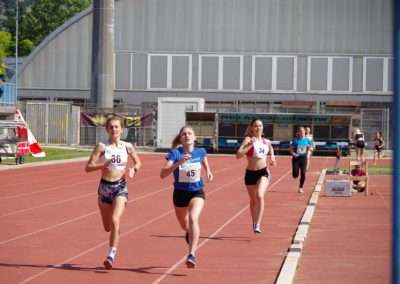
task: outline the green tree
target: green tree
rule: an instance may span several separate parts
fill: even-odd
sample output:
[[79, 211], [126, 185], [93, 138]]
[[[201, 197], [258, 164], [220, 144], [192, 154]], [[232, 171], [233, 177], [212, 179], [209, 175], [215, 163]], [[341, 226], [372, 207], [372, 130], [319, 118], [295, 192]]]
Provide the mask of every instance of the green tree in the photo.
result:
[[13, 44], [12, 39], [12, 35], [9, 33], [4, 31], [0, 31], [0, 75], [4, 75], [6, 70], [5, 71], [5, 66], [3, 63], [4, 58], [8, 57], [12, 55], [12, 48]]
[[53, 31], [62, 24], [73, 16], [80, 12], [91, 5], [91, 0], [38, 0], [32, 3], [31, 10], [22, 19], [21, 26], [21, 30], [23, 30], [26, 39], [30, 39], [34, 45], [38, 45], [42, 41]]
[[[23, 1], [19, 0], [19, 27], [18, 31], [19, 41], [18, 55], [22, 56], [26, 56], [52, 32], [66, 21], [92, 4], [92, 0], [47, 0]], [[6, 12], [6, 20], [2, 23], [3, 28], [13, 35], [15, 36], [15, 9], [13, 10], [8, 9]]]
[[12, 52], [13, 41], [12, 40], [12, 35], [9, 33], [4, 31], [0, 31], [0, 61], [5, 58], [11, 56]]

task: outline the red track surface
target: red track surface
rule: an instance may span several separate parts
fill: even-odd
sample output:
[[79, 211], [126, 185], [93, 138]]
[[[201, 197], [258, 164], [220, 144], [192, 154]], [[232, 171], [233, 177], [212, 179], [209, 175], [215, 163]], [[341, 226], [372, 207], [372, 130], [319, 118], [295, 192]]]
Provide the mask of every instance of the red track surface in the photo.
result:
[[[122, 220], [121, 238], [114, 270], [108, 271], [103, 268], [102, 263], [108, 250], [108, 234], [103, 231], [100, 215], [97, 206], [97, 189], [100, 172], [88, 174], [84, 172], [85, 161], [32, 167], [19, 167], [13, 170], [0, 171], [0, 223], [1, 227], [0, 244], [0, 283], [186, 283], [274, 283], [278, 275], [297, 227], [322, 168], [332, 167], [334, 160], [326, 158], [314, 158], [307, 176], [304, 195], [296, 192], [298, 181], [292, 178], [290, 158], [278, 157], [278, 167], [271, 168], [273, 179], [265, 198], [266, 206], [262, 227], [263, 233], [259, 236], [253, 235], [247, 197], [243, 179], [246, 163], [245, 159], [237, 160], [232, 156], [208, 156], [215, 180], [206, 186], [206, 204], [200, 219], [201, 241], [196, 255], [197, 267], [189, 271], [184, 264], [187, 247], [175, 217], [172, 202], [172, 176], [163, 180], [158, 177], [165, 160], [163, 154], [140, 154], [143, 164], [142, 170], [132, 179], [128, 180], [129, 194], [129, 203]], [[390, 177], [373, 177], [370, 190], [374, 195], [367, 197], [360, 195], [349, 198], [333, 197], [320, 197], [305, 245], [295, 281], [299, 283], [320, 283], [332, 279], [332, 283], [388, 283], [390, 268], [390, 214], [391, 208]], [[352, 273], [352, 278], [340, 278], [336, 271]], [[351, 266], [357, 269], [344, 270], [342, 266]], [[340, 211], [348, 217], [336, 218]], [[341, 242], [332, 240], [340, 238]], [[359, 239], [360, 231], [363, 238]]]

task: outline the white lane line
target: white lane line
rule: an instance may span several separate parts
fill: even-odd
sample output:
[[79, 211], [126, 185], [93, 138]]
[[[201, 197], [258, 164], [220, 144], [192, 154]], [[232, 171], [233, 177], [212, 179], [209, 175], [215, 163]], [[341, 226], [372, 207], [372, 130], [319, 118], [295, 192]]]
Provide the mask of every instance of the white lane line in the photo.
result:
[[[100, 244], [85, 251], [79, 254], [61, 262], [28, 278], [18, 283], [26, 283], [39, 277], [56, 268], [60, 268], [65, 263], [67, 263], [95, 250], [99, 248], [104, 245], [108, 245], [108, 240]], [[174, 212], [174, 209], [169, 211], [144, 223], [132, 229], [127, 231], [119, 236], [122, 238], [130, 233], [135, 231], [164, 217]], [[241, 178], [232, 181], [219, 187], [207, 193], [210, 195], [240, 180]], [[157, 191], [157, 193], [171, 188], [173, 187], [170, 186], [161, 190]], [[142, 196], [134, 200], [137, 200], [144, 198], [146, 196]], [[89, 213], [90, 214], [98, 213], [98, 211]], [[153, 193], [146, 195], [148, 196], [154, 194]]]
[[[1, 215], [0, 214], [0, 218], [3, 217], [9, 216], [28, 211], [45, 207], [63, 203], [65, 202], [72, 201], [76, 199], [78, 199], [86, 197], [93, 195], [97, 195], [97, 191], [94, 191], [91, 193], [83, 195], [79, 195], [79, 196], [63, 200], [55, 202], [49, 203], [44, 204], [28, 208], [16, 211], [11, 212]], [[145, 182], [155, 178], [150, 178], [146, 179], [143, 179], [139, 181], [133, 181], [127, 182], [128, 186], [134, 186], [140, 183]], [[71, 188], [75, 186], [70, 184]], [[41, 191], [39, 192], [34, 192], [37, 193], [43, 192]], [[51, 188], [54, 189], [56, 188]]]
[[[34, 235], [35, 234], [55, 228], [63, 225], [68, 224], [81, 219], [85, 218], [94, 214], [99, 214], [99, 210], [97, 210], [87, 214], [79, 216], [79, 217], [71, 219], [68, 220], [54, 225], [43, 228], [29, 233], [12, 238], [7, 240], [1, 241], [0, 244], [1, 245], [17, 240]], [[173, 186], [169, 186], [160, 190], [144, 195], [134, 199], [128, 201], [128, 203], [136, 201], [150, 196], [169, 189]]]
[[71, 187], [76, 186], [82, 184], [93, 182], [97, 180], [98, 180], [98, 178], [96, 179], [92, 179], [72, 184], [69, 184], [61, 186], [53, 187], [42, 190], [19, 194], [15, 195], [11, 195], [6, 197], [0, 198], [0, 201], [9, 199], [22, 197], [40, 193], [47, 192], [63, 188]]
[[79, 216], [79, 217], [62, 222], [57, 224], [40, 229], [26, 234], [22, 235], [9, 239], [5, 240], [0, 242], [0, 245], [3, 245], [10, 242], [17, 240], [34, 235], [35, 234], [45, 231], [73, 222], [84, 218], [94, 214], [98, 213], [98, 210], [97, 210], [87, 214]]
[[0, 218], [9, 216], [37, 209], [41, 208], [55, 205], [83, 198], [91, 196], [96, 194], [97, 196], [97, 192], [93, 192], [85, 195], [82, 195], [75, 197], [63, 200], [56, 202], [48, 203], [20, 210], [11, 212], [1, 215], [0, 214]]
[[[197, 249], [199, 249], [203, 246], [214, 237], [223, 229], [239, 216], [246, 210], [248, 209], [249, 205], [247, 205], [238, 212], [221, 226], [211, 235], [205, 240], [203, 241], [199, 244]], [[186, 255], [179, 260], [172, 266], [161, 276], [153, 282], [153, 284], [157, 284], [159, 283], [173, 271], [186, 260]]]
[[[367, 186], [373, 187], [374, 191], [378, 192], [379, 196], [386, 208], [390, 212], [392, 212], [391, 205], [390, 201], [389, 204], [385, 198], [384, 199], [384, 194], [375, 183], [374, 180], [369, 177], [369, 185]], [[370, 191], [370, 195], [373, 195], [372, 189], [371, 188], [367, 189]], [[389, 194], [391, 194], [391, 192], [389, 189]]]
[[[57, 264], [30, 277], [25, 279], [18, 283], [26, 283], [39, 277], [47, 273], [56, 268], [60, 268], [66, 263], [70, 262], [95, 250], [109, 243], [109, 241], [105, 241], [93, 247], [82, 252], [81, 253], [70, 258], [62, 261]], [[120, 237], [123, 237], [139, 229], [160, 219], [174, 212], [174, 210], [170, 210], [165, 213], [154, 218], [136, 227], [132, 228], [132, 229], [121, 234]]]
[[[203, 246], [209, 241], [213, 238], [223, 229], [239, 216], [246, 210], [250, 207], [247, 205], [244, 207], [228, 220], [221, 226], [211, 235], [205, 240], [199, 244], [198, 248], [196, 249], [200, 249]], [[157, 284], [161, 282], [163, 280], [180, 265], [186, 260], [186, 256], [184, 256], [173, 265], [161, 276], [154, 281], [153, 284]], [[287, 172], [287, 173], [280, 177], [274, 184], [269, 187], [268, 187], [267, 191], [271, 189], [276, 186], [279, 182], [289, 174], [289, 172]], [[235, 182], [239, 180], [238, 178]]]
[[[315, 211], [316, 204], [312, 206], [312, 212], [310, 212], [309, 220], [307, 225], [303, 225], [299, 224], [294, 237], [290, 246], [288, 250], [288, 253], [285, 258], [279, 272], [275, 284], [281, 284], [294, 283], [295, 275], [298, 269], [298, 265], [301, 255], [309, 227], [310, 227], [312, 218]], [[326, 173], [327, 169], [323, 169], [320, 174], [319, 178], [314, 187], [313, 193], [316, 192], [316, 188], [323, 183]], [[307, 209], [303, 212], [302, 221], [307, 211]], [[310, 200], [309, 200], [306, 206], [306, 209], [311, 201]]]
[[[12, 195], [5, 197], [0, 198], [0, 201], [15, 198], [32, 195], [55, 190], [63, 188], [74, 187], [81, 184], [89, 183], [99, 181], [100, 177], [96, 177], [96, 179], [91, 179], [72, 184], [68, 184], [60, 186], [48, 188], [43, 190], [36, 191], [25, 193], [14, 195]], [[136, 180], [131, 181], [127, 180], [128, 184], [128, 185], [132, 185], [142, 183], [152, 179], [156, 179], [158, 177], [151, 177], [151, 178]]]
[[[26, 234], [2, 241], [0, 241], [0, 245], [1, 245], [17, 240], [34, 235], [35, 234], [55, 228], [81, 219], [100, 212], [97, 210], [84, 215], [57, 224], [40, 229]], [[128, 201], [128, 203], [130, 203], [134, 201], [137, 201], [142, 199], [153, 195], [168, 189], [172, 188], [172, 186], [168, 186], [168, 187], [160, 189], [160, 190], [138, 197]], [[130, 184], [136, 184], [149, 180], [153, 179], [154, 178], [151, 178], [147, 179], [141, 180], [137, 182], [133, 182]], [[228, 169], [230, 168], [226, 168], [215, 172], [220, 172]], [[53, 187], [52, 189], [45, 190], [48, 191], [54, 189]], [[230, 182], [228, 185], [232, 183], [234, 182]], [[212, 193], [211, 191], [210, 194]]]

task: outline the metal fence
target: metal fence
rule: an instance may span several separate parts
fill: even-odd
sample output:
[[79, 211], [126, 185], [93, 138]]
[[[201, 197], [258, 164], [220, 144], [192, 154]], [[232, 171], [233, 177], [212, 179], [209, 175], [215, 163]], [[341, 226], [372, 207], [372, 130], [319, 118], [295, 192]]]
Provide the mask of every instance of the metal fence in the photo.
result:
[[17, 101], [16, 97], [15, 84], [11, 83], [4, 83], [4, 92], [0, 99], [0, 105], [5, 106], [15, 106]]
[[376, 132], [383, 132], [385, 143], [385, 148], [390, 150], [392, 145], [391, 140], [390, 123], [390, 118], [389, 120], [390, 115], [388, 109], [361, 109], [360, 128], [364, 134], [365, 140], [367, 143], [367, 148], [372, 149], [374, 148], [374, 141]]
[[[121, 139], [125, 141], [130, 142], [136, 146], [154, 146], [156, 122], [154, 120], [151, 126], [143, 127], [135, 127], [125, 128], [122, 134]], [[113, 109], [107, 110], [107, 112], [116, 113], [121, 115], [136, 116], [141, 116], [146, 114], [153, 113], [153, 119], [155, 119], [155, 109], [153, 104], [136, 105], [120, 104], [115, 104]], [[98, 141], [102, 141], [108, 138], [104, 127], [86, 127], [81, 125], [80, 130], [80, 138], [79, 143], [83, 146], [92, 146], [96, 145]], [[103, 113], [104, 110], [100, 110], [87, 103], [86, 105], [82, 106], [81, 111], [84, 112]]]
[[[47, 144], [94, 146], [99, 141], [107, 138], [107, 134], [104, 127], [82, 127], [80, 123], [80, 111], [93, 111], [94, 109], [83, 106], [74, 106], [69, 102], [40, 102], [34, 101], [25, 103], [27, 104], [21, 108], [25, 109], [26, 117], [29, 127], [39, 143]], [[368, 148], [373, 148], [375, 133], [379, 131], [383, 131], [385, 137], [386, 149], [391, 149], [392, 144], [390, 118], [390, 108], [384, 108], [338, 107], [329, 107], [321, 106], [318, 113], [333, 114], [351, 114], [353, 118], [351, 128], [359, 127], [364, 132]], [[157, 109], [157, 105], [148, 103], [140, 106], [122, 105], [115, 106], [113, 110], [114, 112], [138, 115], [153, 112], [153, 126], [145, 127], [125, 128], [121, 139], [130, 142], [138, 146], [154, 146], [156, 129]], [[253, 104], [249, 104], [238, 102], [217, 102], [215, 103], [206, 104], [205, 111], [226, 112], [239, 112], [250, 111], [276, 113], [316, 113], [315, 107], [297, 109], [282, 105], [269, 103]]]
[[26, 102], [26, 120], [30, 129], [34, 135], [37, 141], [46, 145], [49, 144], [59, 144], [63, 145], [72, 144], [70, 129], [72, 107], [70, 103], [54, 103]]
[[[136, 127], [132, 128], [124, 129], [121, 139], [125, 141], [130, 142], [136, 146], [154, 146], [154, 131], [152, 127]], [[106, 131], [104, 127], [80, 127], [80, 146], [94, 146], [99, 141], [107, 139], [107, 135]]]

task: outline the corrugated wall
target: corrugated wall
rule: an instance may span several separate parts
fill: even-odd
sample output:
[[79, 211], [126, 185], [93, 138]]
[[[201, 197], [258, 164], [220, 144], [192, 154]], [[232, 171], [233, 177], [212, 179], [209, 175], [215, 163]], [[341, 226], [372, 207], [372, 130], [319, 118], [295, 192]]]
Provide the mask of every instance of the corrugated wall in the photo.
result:
[[116, 50], [183, 52], [213, 52], [308, 53], [336, 53], [391, 54], [391, 1], [387, 0], [262, 0], [255, 1], [238, 0], [136, 0], [116, 2]]
[[41, 88], [45, 89], [49, 88], [66, 89], [89, 89], [91, 77], [91, 40], [92, 14], [87, 15], [74, 24], [70, 26], [51, 40], [44, 47], [33, 59], [26, 67], [19, 78], [19, 87], [28, 88]]
[[[391, 7], [390, 0], [215, 0], [123, 0], [115, 2], [115, 49], [117, 54], [134, 52], [138, 54], [132, 57], [132, 64], [144, 57], [139, 53], [158, 52], [196, 54], [213, 53], [250, 54], [333, 54], [390, 55], [392, 46]], [[43, 89], [69, 89], [86, 90], [90, 89], [91, 35], [92, 17], [90, 13], [85, 15], [49, 41], [25, 67], [19, 79], [19, 88]], [[145, 89], [144, 70], [133, 70], [130, 78], [119, 78], [118, 73], [123, 64], [130, 65], [124, 58], [117, 58], [116, 75], [117, 87], [129, 89], [129, 84], [134, 88]], [[304, 89], [306, 74], [299, 74], [299, 90]], [[193, 86], [196, 86], [196, 62], [193, 61]], [[249, 85], [249, 78], [244, 78], [244, 88]], [[245, 59], [244, 68], [249, 66]]]

